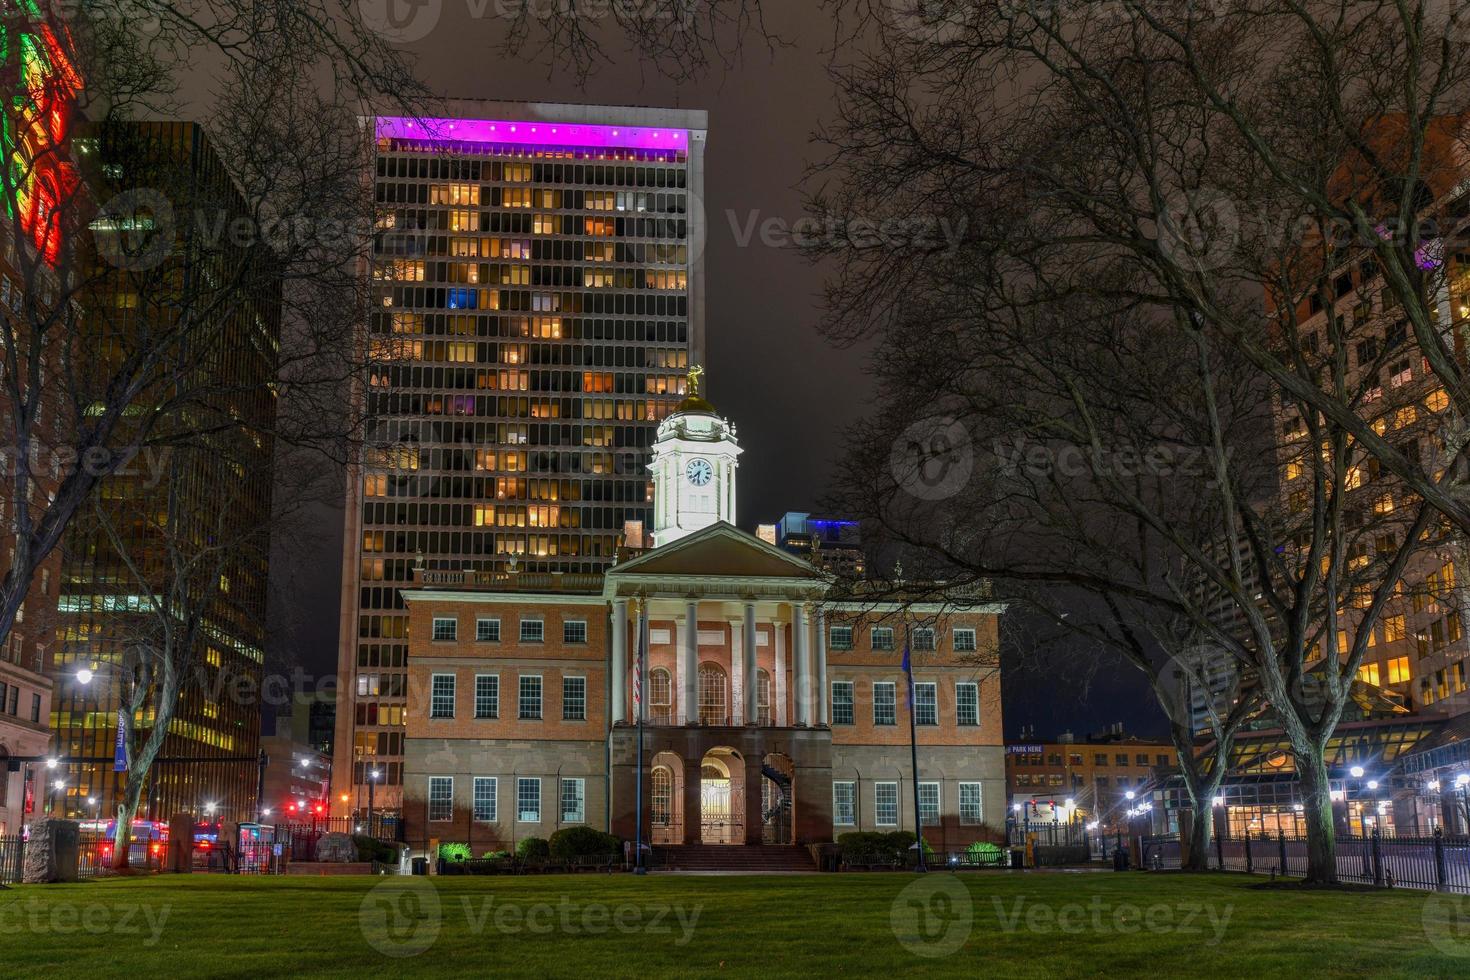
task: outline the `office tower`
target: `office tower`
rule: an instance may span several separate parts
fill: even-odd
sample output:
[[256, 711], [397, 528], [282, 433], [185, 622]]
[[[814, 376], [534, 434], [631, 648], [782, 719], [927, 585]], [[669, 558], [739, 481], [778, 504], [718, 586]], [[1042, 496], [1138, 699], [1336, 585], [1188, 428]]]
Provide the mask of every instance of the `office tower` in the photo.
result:
[[543, 104], [461, 102], [439, 119], [377, 117], [364, 120], [376, 144], [373, 175], [378, 212], [371, 268], [368, 367], [361, 389], [368, 420], [366, 447], [348, 476], [333, 806], [363, 809], [371, 778], [378, 807], [392, 813], [401, 797], [408, 615], [399, 590], [411, 584], [414, 569], [596, 573], [612, 562], [625, 521], [652, 520], [652, 490], [646, 463], [657, 425], [685, 395], [687, 370], [701, 359], [703, 323], [703, 157], [707, 115], [697, 111]]
[[[140, 408], [187, 398], [153, 429], [157, 444], [102, 481], [96, 499], [111, 530], [94, 514], [81, 514], [66, 535], [58, 610], [60, 634], [50, 665], [56, 680], [51, 723], [65, 784], [54, 810], [71, 816], [114, 813], [127, 777], [112, 762], [125, 676], [136, 644], [160, 642], [148, 595], [167, 596], [199, 622], [180, 696], [138, 817], [165, 820], [180, 811], [206, 812], [223, 821], [254, 819], [263, 660], [272, 486], [271, 460], [281, 303], [281, 276], [263, 248], [209, 235], [209, 230], [246, 217], [246, 203], [201, 126], [183, 122], [111, 124], [92, 128], [78, 141], [90, 190], [101, 201], [128, 187], [152, 187], [172, 203], [173, 247], [152, 263], [121, 263], [107, 256], [109, 227], [93, 225], [99, 254], [87, 256], [82, 328], [99, 361], [131, 351], [138, 337], [177, 327], [171, 316], [208, 317], [185, 327], [191, 338], [187, 361], [136, 398]], [[151, 703], [135, 714], [135, 725], [146, 732], [155, 717]]]

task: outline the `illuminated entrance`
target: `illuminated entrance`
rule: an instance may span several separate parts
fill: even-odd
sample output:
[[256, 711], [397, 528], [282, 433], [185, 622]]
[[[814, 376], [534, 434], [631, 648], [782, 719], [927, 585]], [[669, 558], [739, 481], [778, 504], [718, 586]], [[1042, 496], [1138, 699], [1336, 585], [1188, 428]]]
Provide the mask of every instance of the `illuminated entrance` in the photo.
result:
[[707, 844], [737, 844], [743, 842], [743, 819], [744, 783], [743, 760], [734, 749], [721, 747], [710, 750], [701, 763], [701, 842]]

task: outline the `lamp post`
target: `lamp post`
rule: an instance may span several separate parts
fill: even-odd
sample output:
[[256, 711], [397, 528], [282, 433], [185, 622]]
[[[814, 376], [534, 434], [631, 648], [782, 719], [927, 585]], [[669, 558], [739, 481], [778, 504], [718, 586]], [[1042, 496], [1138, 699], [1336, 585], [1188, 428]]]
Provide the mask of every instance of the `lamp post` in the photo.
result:
[[368, 772], [368, 799], [367, 832], [370, 835], [374, 835], [373, 823], [374, 809], [374, 795], [375, 785], [380, 776], [380, 770], [373, 768]]

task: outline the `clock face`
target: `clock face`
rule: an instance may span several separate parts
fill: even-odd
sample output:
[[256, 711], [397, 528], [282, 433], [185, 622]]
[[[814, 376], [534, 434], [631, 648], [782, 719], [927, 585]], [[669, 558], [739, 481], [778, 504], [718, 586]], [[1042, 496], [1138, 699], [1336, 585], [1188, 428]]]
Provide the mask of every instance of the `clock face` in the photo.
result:
[[702, 459], [693, 459], [686, 465], [686, 476], [690, 483], [697, 487], [706, 486], [712, 481], [713, 469], [709, 461]]

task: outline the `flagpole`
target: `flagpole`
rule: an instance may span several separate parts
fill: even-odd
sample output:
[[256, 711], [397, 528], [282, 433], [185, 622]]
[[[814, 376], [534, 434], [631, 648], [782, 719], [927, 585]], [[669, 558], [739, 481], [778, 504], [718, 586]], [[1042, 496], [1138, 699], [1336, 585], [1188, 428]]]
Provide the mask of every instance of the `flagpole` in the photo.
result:
[[926, 873], [928, 869], [925, 862], [919, 787], [919, 772], [917, 755], [916, 705], [908, 631], [906, 627], [904, 653], [902, 665], [907, 678], [908, 700], [908, 711], [910, 719], [911, 755], [916, 847], [917, 852], [916, 873]]
[[635, 811], [635, 874], [640, 875], [646, 874], [647, 870], [643, 862], [642, 840], [643, 814], [643, 755], [644, 741], [642, 700], [645, 694], [642, 688], [644, 651], [644, 606], [641, 597], [635, 607], [637, 615], [635, 620], [637, 636], [635, 650], [634, 699], [637, 733]]

